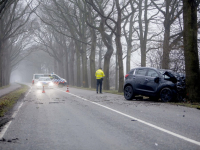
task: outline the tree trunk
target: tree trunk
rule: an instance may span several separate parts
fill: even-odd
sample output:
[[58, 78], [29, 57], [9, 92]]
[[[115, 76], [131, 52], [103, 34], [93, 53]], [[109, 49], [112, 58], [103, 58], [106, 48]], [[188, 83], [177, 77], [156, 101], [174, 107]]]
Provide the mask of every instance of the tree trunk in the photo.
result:
[[54, 74], [58, 74], [58, 67], [56, 59], [54, 57]]
[[118, 57], [116, 52], [116, 60], [115, 73], [115, 90], [118, 90]]
[[170, 37], [170, 15], [169, 11], [170, 3], [171, 3], [170, 1], [166, 1], [166, 10], [164, 24], [165, 31], [164, 34], [163, 49], [163, 54], [162, 65], [162, 69], [169, 69], [169, 65], [170, 61], [169, 57], [170, 51], [169, 41]]
[[142, 15], [143, 11], [142, 8], [142, 4], [143, 0], [142, 0], [138, 2], [139, 6], [139, 24], [140, 38], [139, 36], [140, 41], [141, 57], [141, 65], [142, 67], [146, 67], [146, 52], [147, 54], [146, 50], [147, 38], [148, 30], [148, 26], [147, 11], [148, 11], [147, 8], [148, 7], [147, 4], [148, 0], [145, 0], [144, 5], [145, 9], [144, 14], [144, 30], [143, 28], [143, 24]]
[[[106, 90], [110, 90], [109, 75], [110, 65], [110, 61], [113, 51], [113, 47], [109, 46], [107, 47], [107, 51], [104, 57], [104, 66], [103, 70], [105, 75], [103, 83], [103, 89]], [[111, 41], [112, 41], [112, 38], [108, 39]]]
[[96, 88], [96, 84], [95, 71], [95, 59], [96, 45], [96, 37], [97, 39], [96, 34], [94, 29], [91, 29], [92, 39], [91, 51], [90, 55], [89, 59], [90, 57], [90, 68], [91, 82], [91, 88]]
[[77, 86], [80, 87], [81, 87], [81, 79], [80, 81], [81, 78], [80, 73], [81, 75], [80, 66], [80, 54], [77, 44], [76, 46], [76, 55], [77, 63], [76, 61], [77, 67]]
[[82, 81], [83, 87], [88, 88], [89, 87], [88, 84], [88, 80], [87, 65], [87, 60], [86, 51], [86, 47], [83, 47], [84, 50], [83, 51], [81, 55], [82, 57], [82, 66], [83, 80]]
[[2, 41], [0, 39], [0, 87], [4, 86], [3, 85], [2, 80], [3, 82], [2, 77]]
[[65, 79], [66, 79], [68, 84], [70, 84], [69, 75], [69, 59], [68, 61], [69, 57], [69, 52], [66, 52], [65, 55], [66, 63], [65, 61], [66, 65], [65, 72], [66, 70], [65, 75], [66, 75]]
[[169, 56], [170, 52], [169, 43], [170, 31], [169, 27], [167, 28], [165, 28], [164, 38], [163, 47], [163, 54], [162, 65], [162, 69], [169, 69], [169, 65], [170, 61]]
[[103, 89], [105, 90], [109, 90], [110, 88], [109, 78], [110, 62], [111, 57], [113, 53], [112, 37], [112, 35], [113, 34], [109, 35], [105, 32], [104, 25], [104, 19], [102, 19], [100, 28], [100, 32], [102, 37], [102, 41], [103, 40], [105, 47], [106, 45], [107, 51], [104, 57], [104, 66], [103, 70], [105, 75], [103, 83]]
[[117, 11], [118, 15], [116, 27], [116, 38], [115, 38], [117, 53], [118, 57], [119, 73], [119, 86], [118, 91], [119, 93], [123, 92], [124, 78], [123, 60], [123, 55], [121, 41], [121, 22], [122, 24], [121, 15], [122, 15], [119, 3], [119, 0], [117, 0], [116, 3]]
[[74, 49], [74, 45], [73, 40], [70, 44], [70, 63], [69, 64], [70, 66], [69, 71], [70, 69], [69, 76], [68, 80], [70, 80], [70, 84], [73, 86], [75, 84], [74, 77], [75, 73], [74, 75], [74, 54], [75, 50]]
[[200, 78], [199, 60], [198, 55], [197, 36], [197, 7], [196, 0], [183, 0], [183, 9], [184, 29], [184, 52], [185, 60], [186, 80], [186, 87], [188, 99], [192, 102], [200, 102], [200, 83], [199, 76]]

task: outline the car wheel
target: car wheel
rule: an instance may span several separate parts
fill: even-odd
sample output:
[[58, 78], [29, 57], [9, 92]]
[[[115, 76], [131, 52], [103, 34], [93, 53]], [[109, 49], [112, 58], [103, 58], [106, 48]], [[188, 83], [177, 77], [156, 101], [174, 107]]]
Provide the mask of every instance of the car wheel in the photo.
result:
[[126, 86], [124, 90], [124, 96], [126, 100], [132, 100], [133, 98], [133, 88], [130, 86]]
[[163, 102], [168, 102], [172, 100], [173, 98], [173, 94], [171, 89], [169, 88], [163, 88], [160, 93], [160, 97]]

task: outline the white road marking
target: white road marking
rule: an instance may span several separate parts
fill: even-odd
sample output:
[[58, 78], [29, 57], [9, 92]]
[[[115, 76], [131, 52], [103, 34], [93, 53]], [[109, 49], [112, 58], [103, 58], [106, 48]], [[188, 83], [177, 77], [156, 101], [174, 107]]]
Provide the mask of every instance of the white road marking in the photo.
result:
[[[3, 128], [0, 133], [0, 139], [2, 139], [9, 127], [12, 122], [12, 120], [8, 122]], [[13, 112], [12, 118], [15, 118], [16, 116], [23, 104], [23, 102], [22, 102], [14, 113]], [[27, 94], [26, 94], [24, 98], [27, 97], [30, 92], [32, 88], [31, 86], [31, 88]]]
[[121, 112], [116, 110], [100, 104], [95, 102], [93, 102], [91, 101], [76, 95], [71, 93], [65, 92], [61, 90], [57, 89], [58, 90], [65, 93], [72, 95], [83, 100], [94, 104], [102, 107], [117, 113], [124, 116], [137, 121], [146, 125], [154, 128], [161, 131], [176, 137], [192, 143], [200, 146], [200, 142], [189, 138], [183, 136], [170, 131], [160, 127], [147, 122], [134, 117]]

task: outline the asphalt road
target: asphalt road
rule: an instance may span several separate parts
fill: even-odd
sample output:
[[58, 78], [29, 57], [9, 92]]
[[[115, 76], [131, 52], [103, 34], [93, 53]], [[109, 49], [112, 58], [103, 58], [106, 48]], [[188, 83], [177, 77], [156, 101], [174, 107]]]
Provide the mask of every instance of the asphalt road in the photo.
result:
[[45, 93], [42, 93], [42, 89], [36, 89], [32, 87], [23, 100], [16, 107], [12, 121], [8, 123], [0, 133], [0, 149], [5, 150], [113, 150], [170, 150], [200, 150], [200, 111], [196, 109], [145, 100], [137, 100], [129, 101], [125, 100], [123, 96], [105, 93], [101, 94], [96, 94], [96, 92], [73, 88], [69, 88], [69, 92], [66, 92], [66, 88], [45, 89]]

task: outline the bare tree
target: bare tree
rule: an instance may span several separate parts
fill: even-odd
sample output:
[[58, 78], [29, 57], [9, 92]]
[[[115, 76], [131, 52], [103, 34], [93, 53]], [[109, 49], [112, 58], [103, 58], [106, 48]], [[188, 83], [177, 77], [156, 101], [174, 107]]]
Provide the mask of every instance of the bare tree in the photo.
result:
[[[163, 21], [164, 29], [164, 34], [163, 49], [163, 53], [162, 68], [165, 69], [169, 69], [169, 65], [170, 61], [169, 56], [171, 50], [170, 47], [170, 36], [171, 26], [174, 22], [180, 15], [182, 13], [182, 9], [179, 10], [179, 2], [180, 4], [181, 0], [165, 0], [161, 2], [157, 0], [151, 0], [151, 1], [158, 10], [163, 14], [164, 18], [164, 23]], [[163, 8], [164, 5], [165, 7], [165, 11], [161, 8]]]
[[[86, 0], [87, 3], [91, 5], [96, 12], [103, 18], [105, 19], [105, 23], [110, 30], [115, 34], [115, 40], [117, 52], [119, 68], [119, 87], [118, 92], [123, 92], [124, 75], [123, 68], [123, 56], [121, 40], [121, 33], [122, 35], [121, 28], [122, 30], [121, 25], [123, 21], [124, 20], [132, 14], [128, 14], [126, 17], [122, 18], [122, 13], [126, 7], [128, 7], [130, 0], [127, 2], [122, 1], [121, 5], [119, 0], [113, 1], [111, 2], [113, 2], [111, 11], [106, 15], [103, 13], [98, 9], [99, 5], [98, 5], [99, 3], [95, 0]], [[116, 15], [114, 9], [114, 8], [116, 8]], [[111, 16], [112, 14], [114, 17], [113, 19]], [[108, 2], [107, 0], [106, 2]], [[108, 23], [109, 22], [111, 23]]]
[[199, 5], [200, 1], [198, 0], [193, 0], [187, 1], [189, 0], [183, 0], [183, 9], [184, 29], [184, 49], [185, 61], [186, 75], [186, 79], [187, 95], [189, 100], [193, 102], [200, 102], [200, 83], [199, 76], [200, 78], [199, 61], [198, 55], [197, 36], [197, 30], [198, 32], [197, 25], [197, 9]]
[[9, 39], [17, 35], [24, 34], [22, 33], [27, 32], [27, 29], [23, 27], [26, 25], [26, 24], [30, 19], [31, 14], [34, 12], [37, 7], [33, 8], [35, 9], [30, 10], [29, 7], [32, 1], [26, 5], [25, 7], [21, 5], [20, 6], [21, 2], [19, 1], [14, 1], [11, 5], [10, 4], [8, 9], [6, 6], [6, 10], [5, 8], [3, 15], [1, 15], [0, 24], [0, 86], [4, 85], [3, 84], [3, 71], [4, 69], [2, 67], [7, 65], [4, 63], [8, 62], [3, 59], [5, 54], [8, 54], [8, 52], [6, 52], [6, 44], [7, 44]]

